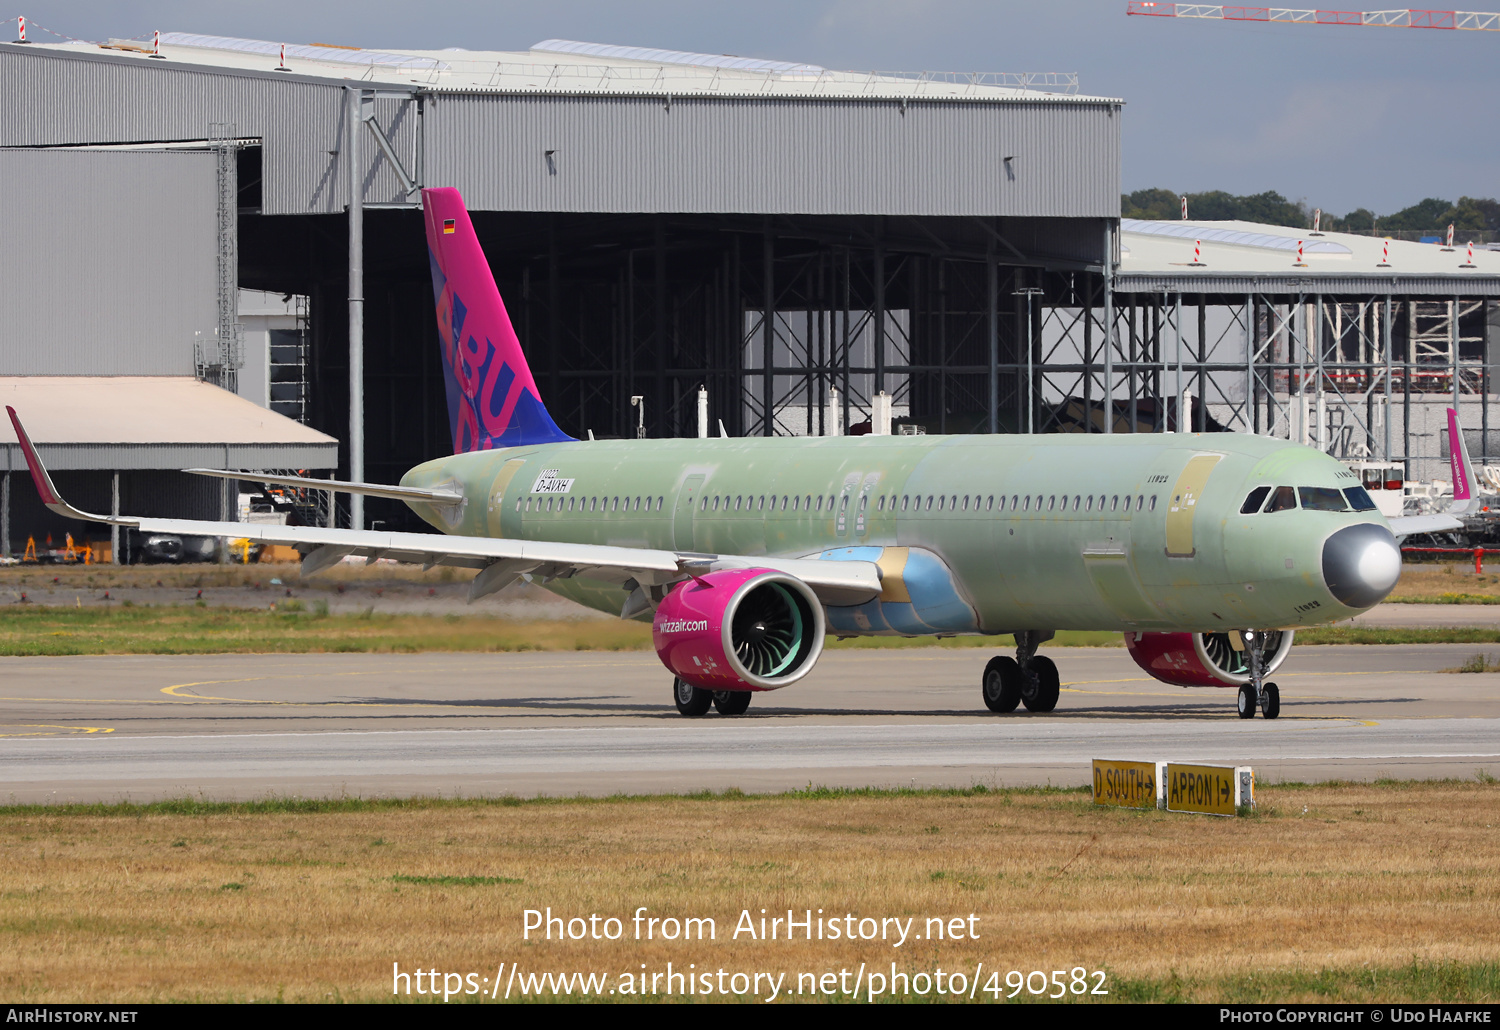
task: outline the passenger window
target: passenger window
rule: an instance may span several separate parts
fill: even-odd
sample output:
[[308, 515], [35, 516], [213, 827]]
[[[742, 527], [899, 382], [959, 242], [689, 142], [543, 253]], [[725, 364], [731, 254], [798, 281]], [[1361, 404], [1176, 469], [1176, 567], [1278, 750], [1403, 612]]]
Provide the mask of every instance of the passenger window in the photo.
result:
[[1024, 499], [1023, 508], [1024, 511], [1029, 511], [1031, 506], [1031, 499], [1028, 494]]
[[849, 496], [845, 494], [841, 496], [839, 503], [839, 512], [847, 512]]
[[1357, 512], [1375, 510], [1377, 506], [1365, 489], [1361, 487], [1350, 487], [1343, 491], [1352, 509]]
[[[994, 510], [995, 504], [995, 495], [989, 495], [987, 499], [986, 510]], [[1003, 503], [1003, 497], [1002, 499], [1002, 505]]]
[[934, 499], [933, 495], [927, 495], [925, 507], [929, 512], [932, 508]]
[[1303, 510], [1334, 511], [1345, 511], [1347, 506], [1342, 492], [1337, 488], [1303, 487], [1298, 489]]
[[[1113, 511], [1117, 509], [1119, 499], [1117, 495], [1113, 497], [1112, 496], [1110, 510]], [[1128, 497], [1127, 499], [1127, 505], [1128, 503]]]
[[1156, 508], [1157, 497], [1154, 494], [1150, 499], [1149, 506], [1149, 510], [1154, 512]]
[[944, 511], [944, 503], [945, 499], [943, 495], [938, 495], [938, 511]]
[[1271, 491], [1271, 486], [1260, 486], [1251, 491], [1242, 505], [1240, 514], [1253, 514], [1258, 512], [1263, 505], [1267, 494]]
[[1286, 486], [1281, 486], [1276, 488], [1266, 509], [1268, 513], [1294, 509], [1298, 506], [1293, 488]]
[[867, 510], [868, 506], [868, 495], [861, 495], [860, 500], [860, 510], [863, 511]]
[[1011, 509], [1013, 512], [1017, 510], [1019, 499], [1017, 495], [1012, 495], [1011, 500]]
[[877, 502], [877, 511], [884, 511], [885, 505], [885, 497], [882, 495]]

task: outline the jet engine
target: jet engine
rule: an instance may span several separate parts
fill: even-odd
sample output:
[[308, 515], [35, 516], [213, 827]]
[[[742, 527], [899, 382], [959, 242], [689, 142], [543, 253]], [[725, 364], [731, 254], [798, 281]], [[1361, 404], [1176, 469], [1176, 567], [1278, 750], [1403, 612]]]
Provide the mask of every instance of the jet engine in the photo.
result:
[[674, 675], [697, 688], [712, 690], [774, 690], [798, 681], [811, 669], [822, 651], [826, 625], [822, 605], [810, 588], [796, 577], [771, 570], [753, 568], [714, 571], [688, 580], [673, 588], [658, 606], [653, 625], [653, 642], [659, 658]]
[[[1249, 656], [1237, 632], [1194, 633], [1128, 632], [1124, 634], [1127, 647], [1135, 662], [1157, 680], [1181, 686], [1237, 687], [1250, 681]], [[1291, 649], [1294, 634], [1291, 630], [1266, 632], [1263, 675], [1269, 675], [1280, 666]]]

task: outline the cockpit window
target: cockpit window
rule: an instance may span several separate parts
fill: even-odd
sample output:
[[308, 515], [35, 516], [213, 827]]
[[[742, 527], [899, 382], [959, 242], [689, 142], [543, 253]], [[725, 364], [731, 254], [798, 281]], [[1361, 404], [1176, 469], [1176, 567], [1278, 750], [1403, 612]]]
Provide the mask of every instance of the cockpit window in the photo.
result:
[[1350, 487], [1343, 491], [1350, 505], [1354, 511], [1359, 512], [1375, 510], [1377, 506], [1363, 487]]
[[1298, 506], [1294, 489], [1288, 486], [1279, 486], [1275, 490], [1266, 509], [1268, 513], [1294, 509]]
[[1267, 486], [1260, 486], [1250, 492], [1240, 510], [1240, 514], [1253, 514], [1260, 510], [1271, 487]]
[[1343, 511], [1347, 510], [1346, 500], [1342, 492], [1336, 488], [1304, 487], [1299, 488], [1302, 508], [1310, 510], [1329, 511]]

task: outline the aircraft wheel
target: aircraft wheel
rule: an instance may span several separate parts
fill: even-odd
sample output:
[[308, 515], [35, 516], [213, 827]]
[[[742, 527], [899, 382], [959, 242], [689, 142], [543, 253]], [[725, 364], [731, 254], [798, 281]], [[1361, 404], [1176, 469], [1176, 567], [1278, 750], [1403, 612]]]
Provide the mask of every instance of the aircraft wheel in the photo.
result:
[[987, 664], [982, 680], [982, 695], [986, 706], [991, 712], [1006, 713], [1014, 711], [1021, 701], [1023, 685], [1025, 678], [1017, 662], [1009, 656], [996, 656]]
[[712, 704], [719, 714], [729, 716], [741, 715], [746, 712], [751, 702], [753, 691], [730, 691], [712, 691]]
[[713, 692], [695, 687], [679, 678], [674, 678], [674, 699], [678, 712], [684, 716], [695, 717], [704, 715], [712, 703]]
[[1060, 692], [1060, 677], [1055, 663], [1048, 657], [1037, 655], [1032, 658], [1027, 669], [1029, 679], [1034, 685], [1030, 695], [1023, 689], [1022, 700], [1029, 711], [1042, 713], [1053, 711], [1058, 703]]
[[1238, 713], [1240, 718], [1249, 719], [1254, 717], [1257, 706], [1257, 700], [1254, 688], [1251, 684], [1246, 683], [1240, 687], [1238, 697]]
[[1265, 719], [1274, 719], [1278, 717], [1280, 705], [1279, 689], [1275, 683], [1265, 683], [1263, 687], [1264, 693], [1264, 702], [1262, 706], [1262, 714]]

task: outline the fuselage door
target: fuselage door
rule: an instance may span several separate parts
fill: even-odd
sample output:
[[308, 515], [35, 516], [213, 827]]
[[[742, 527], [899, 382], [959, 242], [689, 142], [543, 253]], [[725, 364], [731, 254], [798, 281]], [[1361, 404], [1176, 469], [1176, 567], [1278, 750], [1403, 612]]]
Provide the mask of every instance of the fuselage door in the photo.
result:
[[1193, 535], [1193, 519], [1210, 475], [1223, 456], [1216, 454], [1200, 454], [1191, 458], [1178, 478], [1169, 498], [1166, 519], [1166, 554], [1170, 557], [1193, 557], [1196, 553]]
[[694, 549], [694, 540], [693, 525], [695, 507], [701, 496], [705, 475], [697, 474], [688, 477], [679, 491], [674, 512], [674, 545], [677, 550], [690, 551]]

